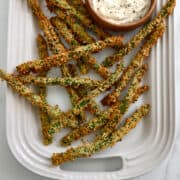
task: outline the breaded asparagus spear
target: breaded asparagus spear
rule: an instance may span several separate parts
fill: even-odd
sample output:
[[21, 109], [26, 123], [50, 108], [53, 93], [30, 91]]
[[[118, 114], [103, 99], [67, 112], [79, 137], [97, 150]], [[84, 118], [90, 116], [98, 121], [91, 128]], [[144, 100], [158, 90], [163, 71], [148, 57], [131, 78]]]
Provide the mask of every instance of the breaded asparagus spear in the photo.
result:
[[[73, 89], [69, 87], [68, 89], [67, 89], [70, 95], [72, 101], [73, 107], [76, 103], [76, 100], [80, 99], [79, 98], [76, 93]], [[69, 73], [67, 68], [65, 68], [65, 65], [62, 69], [62, 72], [64, 76], [69, 76]], [[38, 2], [34, 2], [36, 3], [34, 6], [33, 2], [34, 4], [33, 0], [31, 0], [31, 4], [30, 4], [32, 8], [36, 8], [34, 7], [38, 6]], [[84, 118], [83, 114], [82, 110], [80, 113]], [[80, 115], [79, 117], [80, 119], [84, 119], [82, 118], [80, 118]], [[40, 12], [40, 7], [39, 10]], [[57, 40], [57, 37], [56, 38]]]
[[[149, 87], [148, 86], [144, 86], [142, 87], [136, 89], [138, 90], [135, 90], [134, 94], [129, 101], [129, 105], [128, 102], [126, 106], [125, 106], [123, 101], [105, 111], [104, 111], [96, 117], [92, 119], [88, 122], [84, 124], [79, 127], [74, 129], [61, 139], [61, 145], [66, 146], [70, 145], [72, 142], [79, 139], [96, 131], [101, 128], [109, 122], [109, 123], [112, 122], [111, 125], [112, 127], [115, 123], [114, 122], [116, 122], [121, 120], [122, 116], [126, 111], [130, 105], [131, 104], [137, 100], [144, 92], [148, 91]], [[110, 131], [104, 131], [107, 133]], [[100, 135], [104, 135], [106, 133], [104, 133]], [[106, 128], [105, 130], [107, 130], [107, 125]], [[115, 119], [114, 121], [112, 120]]]
[[[84, 111], [81, 111], [88, 106], [90, 104], [91, 104], [93, 98], [99, 94], [100, 92], [104, 91], [108, 88], [118, 80], [121, 74], [120, 73], [122, 69], [122, 66], [118, 66], [117, 71], [116, 69], [115, 73], [111, 73], [113, 74], [99, 86], [100, 87], [94, 90], [96, 91], [91, 91], [87, 96], [83, 97], [83, 99], [78, 101], [73, 109], [65, 114], [65, 116], [70, 118], [73, 117], [74, 113], [74, 109], [76, 110], [76, 107], [78, 107], [78, 113], [76, 113], [75, 111], [76, 115], [80, 115], [78, 114]], [[59, 126], [57, 126], [58, 122], [58, 119], [57, 121], [53, 121], [47, 129], [45, 134], [48, 136], [48, 139], [53, 139], [53, 135], [60, 130]]]
[[[36, 41], [37, 43], [38, 53], [40, 58], [43, 59], [47, 57], [48, 57], [48, 48], [45, 40], [42, 35], [39, 34], [37, 37]], [[48, 114], [41, 109], [40, 110], [40, 115], [41, 125], [42, 133], [45, 126], [46, 127], [50, 122], [50, 118], [49, 120]], [[47, 102], [46, 99], [47, 92], [45, 91], [47, 91], [45, 86], [39, 86], [39, 94], [44, 102]], [[45, 137], [43, 137], [43, 142], [45, 145], [49, 143], [48, 140], [47, 141]], [[46, 76], [46, 72], [42, 72], [44, 73], [40, 73], [39, 76], [44, 77]]]
[[60, 85], [66, 87], [72, 86], [74, 88], [78, 88], [79, 86], [94, 87], [98, 87], [96, 86], [100, 85], [100, 81], [89, 79], [91, 78], [87, 78], [73, 77], [75, 78], [70, 77], [66, 77], [62, 78], [58, 77], [46, 77], [27, 75], [29, 76], [24, 76], [18, 77], [22, 82], [26, 84], [30, 84], [30, 83], [34, 84], [38, 86], [42, 86], [44, 87], [48, 85]]
[[[64, 38], [72, 47], [75, 47], [80, 44], [77, 42], [73, 36], [73, 35], [70, 29], [69, 30], [65, 23], [60, 20], [60, 19], [56, 17], [52, 17], [54, 18], [51, 18], [51, 22], [58, 30]], [[99, 106], [97, 105], [95, 101], [91, 100], [91, 103], [88, 105], [87, 110], [96, 116], [101, 113]], [[73, 77], [77, 75], [75, 66], [72, 65], [74, 64], [68, 64], [70, 73]], [[79, 92], [80, 97], [84, 96], [85, 94], [81, 91], [86, 91], [87, 94], [87, 90], [83, 87], [81, 88], [80, 88], [78, 92]], [[103, 71], [105, 72], [103, 73], [107, 75], [103, 77], [107, 77], [110, 73], [110, 72]], [[76, 83], [70, 81], [71, 84], [69, 84], [70, 86], [73, 85], [73, 88]], [[73, 99], [77, 100], [81, 99], [78, 97], [72, 97]], [[97, 84], [98, 86], [98, 82], [96, 82]], [[84, 84], [85, 85], [87, 82]], [[96, 86], [95, 83], [94, 85]], [[80, 116], [79, 118], [81, 118]], [[83, 57], [82, 58], [83, 60]], [[67, 85], [67, 82], [66, 83]]]
[[124, 66], [123, 65], [123, 64], [119, 65], [118, 65], [116, 70], [108, 79], [104, 81], [100, 84], [99, 85], [97, 88], [90, 92], [89, 93], [88, 95], [84, 97], [74, 106], [72, 110], [74, 114], [78, 115], [91, 101], [91, 99], [92, 99], [97, 96], [101, 93], [105, 91], [109, 88], [120, 78], [121, 74], [122, 71]]
[[122, 57], [126, 55], [134, 48], [138, 46], [143, 39], [155, 30], [163, 20], [164, 19], [170, 15], [171, 15], [173, 11], [176, 4], [176, 0], [168, 0], [166, 4], [164, 6], [160, 11], [157, 16], [138, 32], [124, 47], [119, 50], [119, 52], [114, 55], [107, 58], [106, 59], [103, 63], [104, 66], [107, 67], [113, 65], [115, 61], [116, 62], [119, 61]]
[[[87, 9], [85, 7], [83, 2], [81, 1], [83, 0], [67, 0], [68, 3], [72, 6], [78, 11], [79, 11], [83, 14], [87, 13]], [[87, 15], [88, 17], [88, 14]]]
[[[43, 31], [48, 43], [48, 45], [50, 49], [53, 53], [53, 54], [57, 54], [63, 52], [67, 51], [66, 50], [62, 44], [60, 42], [59, 38], [54, 30], [54, 27], [53, 27], [48, 19], [43, 13], [42, 9], [40, 7], [38, 0], [27, 0], [29, 5], [32, 10], [34, 14], [37, 18], [39, 22], [41, 30]], [[69, 76], [68, 70], [66, 66], [64, 64], [61, 69], [63, 74], [67, 74], [65, 75]]]
[[53, 27], [50, 22], [44, 14], [41, 9], [39, 5], [39, 4], [38, 0], [27, 0], [28, 2], [28, 4], [32, 10], [35, 16], [37, 17], [40, 27], [42, 30], [46, 38], [49, 49], [55, 54], [60, 53], [65, 51], [65, 49], [63, 45], [59, 42], [59, 39], [56, 33], [55, 32]]
[[69, 15], [74, 17], [78, 19], [84, 26], [90, 28], [93, 23], [91, 19], [90, 19], [85, 15], [81, 14], [81, 13], [76, 11], [75, 8], [69, 5], [66, 0], [47, 0], [48, 4], [50, 4], [59, 8], [62, 10], [66, 11], [66, 14], [70, 14]]
[[66, 41], [71, 47], [72, 48], [74, 48], [80, 45], [78, 41], [75, 38], [73, 34], [72, 30], [67, 27], [66, 23], [59, 18], [57, 17], [52, 17], [50, 20], [52, 25], [56, 28], [58, 32]]
[[[134, 76], [129, 88], [127, 94], [121, 102], [121, 104], [119, 108], [119, 117], [123, 115], [127, 110], [131, 102], [132, 103], [133, 103], [138, 100], [140, 94], [141, 94], [149, 89], [148, 86], [144, 86], [139, 88], [138, 87], [140, 83], [141, 82], [144, 75], [147, 70], [147, 65], [145, 64], [138, 70]], [[111, 133], [112, 133], [117, 126], [121, 118], [110, 118], [113, 120], [108, 121], [105, 125], [101, 130], [101, 133], [95, 138], [98, 139], [102, 138], [101, 139], [106, 137]], [[117, 116], [117, 113], [113, 112], [112, 116]], [[114, 105], [115, 109], [116, 109], [116, 104], [115, 107]], [[133, 100], [132, 98], [133, 96]]]
[[84, 26], [96, 34], [99, 39], [103, 39], [109, 36], [110, 36], [109, 33], [106, 32], [101, 28], [95, 24], [91, 18], [91, 17], [87, 12], [87, 10], [84, 4], [81, 0], [67, 0], [67, 1], [69, 4], [70, 5], [79, 13], [80, 13], [85, 16], [92, 21], [92, 23], [89, 27], [89, 24], [88, 26]]
[[83, 56], [87, 56], [90, 53], [98, 52], [105, 48], [117, 46], [117, 45], [122, 44], [122, 38], [123, 37], [119, 36], [111, 37], [109, 37], [102, 41], [103, 40], [100, 40], [94, 43], [82, 46], [79, 47], [73, 50], [50, 56], [49, 57], [44, 59], [45, 60], [37, 59], [32, 61], [26, 62], [16, 67], [19, 74], [29, 74], [30, 72], [39, 73], [47, 70], [52, 67], [58, 67], [65, 63], [69, 60], [73, 60], [71, 59], [77, 60], [81, 57]]
[[[86, 44], [91, 42], [91, 40], [89, 40], [90, 36], [86, 32], [82, 26], [78, 24], [73, 17], [68, 14], [66, 14], [62, 11], [59, 9], [55, 7], [51, 7], [52, 11], [62, 20], [69, 26], [74, 34], [76, 39], [83, 44]], [[87, 57], [90, 67], [93, 68], [96, 72], [100, 73], [101, 76], [107, 78], [108, 70], [101, 65], [97, 63], [95, 58], [91, 57]], [[118, 47], [120, 47], [122, 44], [123, 43], [119, 43]], [[86, 58], [81, 59], [85, 61], [87, 61]], [[55, 20], [53, 21], [55, 22]], [[57, 23], [56, 21], [56, 25]], [[57, 18], [56, 20], [57, 21]]]
[[32, 92], [32, 90], [27, 87], [20, 81], [15, 77], [12, 75], [7, 73], [1, 69], [0, 70], [0, 78], [6, 81], [9, 86], [15, 91], [22, 96], [27, 100], [33, 105], [38, 107], [48, 114], [49, 117], [54, 121], [54, 120], [58, 120], [61, 128], [69, 126], [74, 127], [78, 126], [77, 125], [77, 123], [76, 119], [67, 119], [57, 106], [52, 106], [50, 105], [41, 98], [42, 97]]
[[147, 104], [142, 106], [134, 112], [131, 116], [132, 117], [127, 118], [124, 125], [122, 127], [115, 131], [104, 139], [96, 140], [91, 143], [87, 143], [87, 144], [72, 148], [68, 149], [66, 152], [60, 153], [53, 153], [52, 158], [51, 156], [52, 164], [56, 166], [68, 161], [72, 161], [78, 158], [85, 157], [89, 157], [98, 152], [106, 149], [113, 146], [114, 145], [118, 142], [133, 129], [136, 127], [140, 120], [148, 114], [150, 110], [150, 105]]
[[125, 88], [130, 80], [133, 76], [135, 72], [142, 64], [145, 58], [148, 57], [152, 48], [159, 38], [162, 37], [163, 34], [165, 30], [165, 28], [164, 24], [160, 24], [158, 28], [151, 34], [141, 48], [134, 57], [133, 59], [132, 57], [131, 63], [125, 69], [115, 90], [105, 97], [102, 101], [103, 105], [111, 105], [115, 103], [120, 95], [121, 91]]
[[66, 23], [67, 23], [67, 24], [71, 29], [74, 34], [76, 39], [82, 44], [87, 44], [95, 42], [95, 39], [89, 35], [83, 27], [79, 24], [75, 18], [68, 14], [56, 7], [53, 7], [52, 9], [53, 13], [55, 13], [58, 17], [59, 18]]
[[[28, 0], [28, 3], [31, 8], [33, 12], [36, 16], [38, 19], [40, 24], [44, 24], [43, 25], [41, 28], [43, 31], [45, 35], [46, 39], [48, 39], [49, 45], [53, 45], [49, 47], [52, 49], [53, 54], [62, 53], [60, 52], [65, 51], [65, 49], [61, 43], [60, 44], [59, 38], [54, 30], [54, 29], [50, 22], [43, 13], [39, 5], [39, 4], [38, 0]], [[75, 91], [70, 87], [65, 88], [67, 89], [68, 93], [69, 93], [72, 100], [72, 104], [76, 103], [73, 100], [77, 98], [77, 95]], [[62, 65], [61, 69], [63, 76], [71, 77], [71, 76], [68, 69], [66, 65]], [[72, 97], [75, 96], [75, 98]]]
[[[57, 30], [59, 34], [63, 37], [70, 46], [72, 48], [74, 48], [80, 45], [78, 41], [77, 42], [74, 36], [72, 30], [67, 27], [66, 23], [65, 23], [57, 17], [52, 17], [50, 20], [52, 24]], [[83, 56], [78, 62], [77, 60], [77, 66], [78, 66], [81, 73], [82, 74], [87, 74], [89, 70], [89, 66], [87, 66], [87, 63], [83, 60]]]
[[[72, 33], [70, 29], [69, 30], [65, 23], [61, 21], [58, 17], [54, 17], [52, 18], [51, 19], [51, 23], [56, 27], [58, 31], [71, 46], [72, 47], [77, 47], [77, 45], [81, 45], [75, 40], [75, 38]], [[81, 65], [84, 62], [85, 67], [86, 65], [87, 64], [99, 74], [104, 78], [106, 79], [110, 74], [109, 70], [97, 62], [95, 58], [93, 56], [87, 55], [89, 56], [81, 57], [80, 60], [76, 62], [81, 62]], [[84, 74], [86, 71], [85, 72], [83, 67], [81, 71]], [[69, 23], [68, 21], [67, 23]]]
[[[101, 127], [105, 125], [105, 126], [102, 131], [101, 136], [105, 136], [105, 134], [109, 133], [110, 130], [113, 130], [121, 119], [120, 117], [122, 117], [128, 109], [130, 105], [136, 101], [144, 92], [148, 91], [149, 87], [148, 86], [144, 86], [139, 88], [137, 87], [142, 78], [144, 74], [147, 70], [147, 66], [145, 64], [136, 74], [131, 84], [127, 94], [123, 99], [121, 102], [119, 102], [110, 108], [106, 111], [102, 112], [98, 117], [94, 118], [85, 124], [76, 129], [73, 130], [69, 133], [62, 139], [61, 144], [65, 146], [70, 145], [72, 141], [79, 139], [79, 138], [87, 135], [95, 131]], [[119, 118], [114, 118], [112, 117], [116, 116]]]

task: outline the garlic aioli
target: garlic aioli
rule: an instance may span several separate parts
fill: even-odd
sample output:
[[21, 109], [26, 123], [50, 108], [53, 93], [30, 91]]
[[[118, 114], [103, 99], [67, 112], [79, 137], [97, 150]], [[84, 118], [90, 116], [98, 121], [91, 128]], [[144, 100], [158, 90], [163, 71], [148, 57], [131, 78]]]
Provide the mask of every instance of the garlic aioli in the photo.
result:
[[119, 24], [130, 23], [137, 20], [141, 19], [144, 15], [145, 16], [149, 9], [151, 4], [151, 0], [92, 0], [92, 4], [96, 12], [97, 13], [103, 18], [107, 21], [108, 21], [115, 24]]

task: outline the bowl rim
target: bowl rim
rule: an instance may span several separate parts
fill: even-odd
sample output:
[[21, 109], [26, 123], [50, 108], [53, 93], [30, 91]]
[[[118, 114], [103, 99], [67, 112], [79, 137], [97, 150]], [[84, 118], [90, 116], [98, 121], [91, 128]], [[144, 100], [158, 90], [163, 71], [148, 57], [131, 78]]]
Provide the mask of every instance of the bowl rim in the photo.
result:
[[95, 11], [92, 4], [92, 0], [85, 0], [85, 4], [89, 12], [97, 23], [107, 28], [112, 29], [120, 29], [124, 30], [129, 29], [133, 29], [143, 24], [149, 19], [153, 12], [156, 6], [157, 2], [157, 0], [151, 0], [151, 4], [150, 7], [145, 16], [144, 16], [138, 20], [128, 23], [119, 24], [113, 23], [110, 22], [105, 20], [105, 18], [104, 18]]

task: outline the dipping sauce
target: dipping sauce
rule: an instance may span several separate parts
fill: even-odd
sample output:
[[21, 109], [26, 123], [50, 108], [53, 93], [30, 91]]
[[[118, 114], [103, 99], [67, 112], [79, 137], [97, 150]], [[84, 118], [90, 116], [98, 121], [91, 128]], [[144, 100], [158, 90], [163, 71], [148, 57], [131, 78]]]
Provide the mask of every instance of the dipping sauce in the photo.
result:
[[92, 0], [92, 4], [96, 13], [97, 13], [103, 18], [111, 23], [117, 24], [121, 24], [130, 23], [138, 20], [145, 16], [149, 9], [151, 4], [151, 0]]

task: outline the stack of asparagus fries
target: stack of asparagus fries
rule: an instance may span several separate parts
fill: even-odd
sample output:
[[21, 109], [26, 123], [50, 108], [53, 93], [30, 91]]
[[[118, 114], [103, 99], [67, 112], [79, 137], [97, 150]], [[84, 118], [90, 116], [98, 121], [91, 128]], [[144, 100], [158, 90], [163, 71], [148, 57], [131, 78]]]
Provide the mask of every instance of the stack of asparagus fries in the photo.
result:
[[[42, 10], [38, 0], [27, 0], [29, 6], [37, 20], [42, 33], [37, 36], [37, 46], [39, 54], [39, 59], [31, 60], [17, 66], [15, 73], [9, 74], [0, 68], [0, 78], [6, 81], [9, 86], [33, 105], [39, 108], [42, 134], [42, 140], [45, 145], [51, 144], [56, 133], [60, 132], [62, 128], [68, 128], [72, 129], [59, 141], [62, 146], [69, 146], [72, 142], [77, 140], [94, 132], [98, 132], [98, 135], [91, 141], [77, 147], [69, 148], [66, 152], [54, 153], [51, 158], [53, 166], [82, 157], [89, 157], [95, 153], [111, 147], [117, 143], [137, 125], [139, 121], [149, 113], [150, 109], [150, 104], [144, 104], [137, 109], [122, 124], [121, 120], [131, 105], [139, 99], [139, 97], [149, 90], [149, 85], [142, 85], [142, 81], [148, 69], [148, 65], [145, 61], [150, 54], [152, 48], [163, 35], [165, 31], [165, 19], [172, 14], [176, 4], [176, 0], [168, 0], [154, 19], [148, 23], [127, 43], [123, 45], [123, 36], [112, 36], [103, 29], [94, 23], [81, 0], [46, 0], [47, 7], [51, 11], [53, 16], [49, 19]], [[58, 86], [64, 86], [69, 94], [73, 108], [64, 113], [58, 106], [51, 106], [47, 101], [47, 85]], [[97, 53], [106, 48], [114, 48], [116, 54], [107, 57], [101, 64], [91, 53]], [[123, 58], [138, 46], [142, 46], [126, 67]], [[101, 109], [94, 98], [107, 91], [109, 91], [108, 95], [101, 100], [102, 104], [108, 107], [104, 110]], [[63, 77], [47, 77], [48, 71], [54, 67], [58, 67]], [[91, 69], [100, 76], [103, 80], [95, 80], [88, 77], [83, 79], [81, 75], [87, 74]], [[38, 93], [33, 92], [28, 86], [30, 84], [38, 87]], [[93, 119], [87, 120], [86, 111], [93, 115]], [[67, 48], [61, 41], [62, 36], [70, 48]], [[116, 65], [115, 71], [111, 72], [109, 67]], [[128, 89], [125, 95], [122, 97], [121, 93], [126, 88]]]

